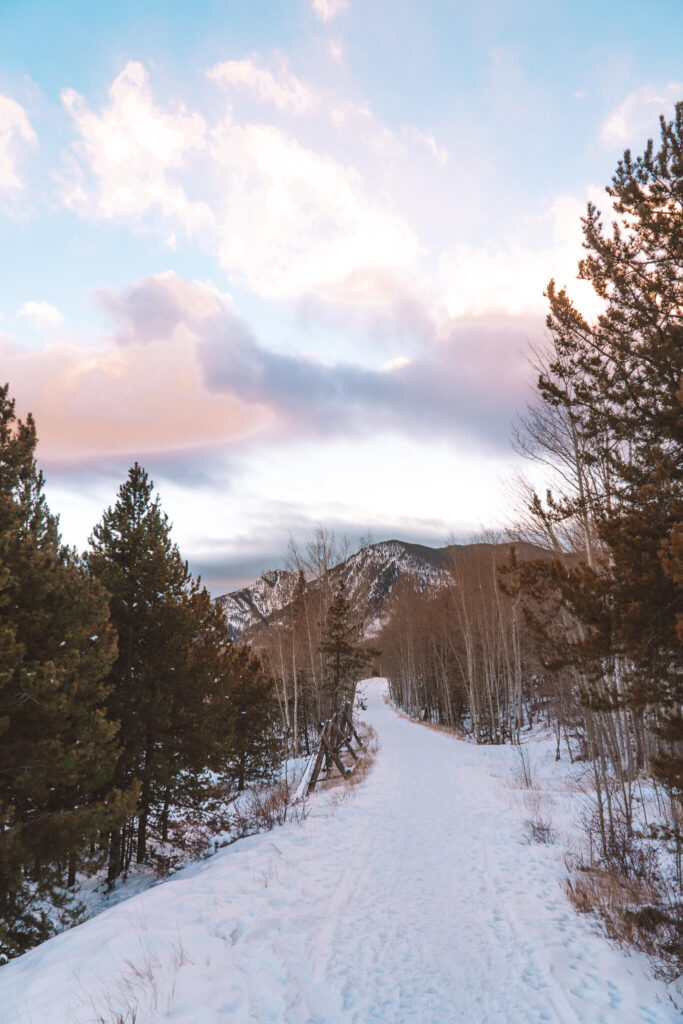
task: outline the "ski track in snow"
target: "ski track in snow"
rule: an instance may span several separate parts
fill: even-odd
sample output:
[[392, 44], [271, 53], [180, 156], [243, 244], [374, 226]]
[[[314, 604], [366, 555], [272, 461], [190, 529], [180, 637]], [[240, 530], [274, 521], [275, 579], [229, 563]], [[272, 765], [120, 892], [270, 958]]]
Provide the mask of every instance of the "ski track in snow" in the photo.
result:
[[[670, 1024], [683, 1018], [666, 997], [665, 986], [646, 977], [643, 959], [612, 948], [571, 907], [558, 884], [564, 870], [556, 848], [523, 845], [519, 817], [501, 780], [515, 766], [511, 748], [478, 748], [400, 717], [382, 701], [382, 680], [367, 683], [368, 709], [364, 716], [379, 732], [380, 750], [372, 773], [341, 802], [333, 790], [314, 798], [307, 821], [245, 839], [156, 887], [109, 910], [0, 969], [0, 1021], [9, 1024], [82, 1024], [102, 1018], [108, 1024], [129, 1005], [138, 1004], [137, 1024], [226, 1024], [373, 1024]], [[155, 980], [136, 979], [132, 965]]]

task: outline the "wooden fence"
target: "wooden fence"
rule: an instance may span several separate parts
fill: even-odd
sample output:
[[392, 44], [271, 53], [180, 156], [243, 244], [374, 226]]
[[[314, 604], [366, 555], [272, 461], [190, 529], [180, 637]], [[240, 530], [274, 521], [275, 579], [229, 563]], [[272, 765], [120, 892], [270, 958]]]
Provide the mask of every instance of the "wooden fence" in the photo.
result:
[[[318, 782], [351, 774], [364, 748], [361, 740], [353, 724], [352, 709], [350, 702], [344, 702], [339, 710], [327, 722], [318, 724], [319, 743], [312, 769], [304, 774], [297, 795], [310, 794]], [[346, 766], [341, 758], [344, 750], [348, 751], [353, 760], [351, 766]], [[358, 749], [354, 750], [352, 739], [356, 742]], [[333, 772], [336, 766], [338, 773]]]

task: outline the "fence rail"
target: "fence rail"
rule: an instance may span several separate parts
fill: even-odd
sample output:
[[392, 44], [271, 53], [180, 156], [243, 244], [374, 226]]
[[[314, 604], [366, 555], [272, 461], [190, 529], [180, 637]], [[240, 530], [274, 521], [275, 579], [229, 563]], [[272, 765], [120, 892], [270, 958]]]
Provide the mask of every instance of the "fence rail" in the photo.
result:
[[[338, 711], [325, 723], [318, 723], [319, 743], [312, 769], [305, 772], [298, 789], [297, 796], [311, 793], [317, 783], [331, 778], [348, 775], [352, 773], [359, 758], [364, 750], [363, 744], [353, 724], [352, 707], [349, 702], [344, 702]], [[353, 759], [351, 766], [346, 766], [341, 758], [345, 748]], [[352, 739], [356, 742], [358, 749], [354, 750]], [[339, 775], [333, 774], [334, 767], [338, 769]]]

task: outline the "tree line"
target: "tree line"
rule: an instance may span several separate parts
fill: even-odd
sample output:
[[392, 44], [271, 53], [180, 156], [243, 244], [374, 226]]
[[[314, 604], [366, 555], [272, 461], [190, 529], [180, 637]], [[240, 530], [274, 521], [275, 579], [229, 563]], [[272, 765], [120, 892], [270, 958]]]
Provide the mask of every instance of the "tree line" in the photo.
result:
[[[393, 701], [410, 714], [472, 736], [479, 743], [517, 742], [521, 733], [542, 715], [550, 722], [552, 697], [526, 626], [521, 599], [502, 592], [498, 575], [517, 546], [492, 537], [459, 550], [454, 547], [444, 575], [437, 586], [422, 588], [418, 581], [406, 575], [393, 589], [378, 643], [382, 650], [382, 667], [389, 679]], [[526, 558], [538, 557], [539, 548], [524, 544], [522, 551]]]
[[229, 795], [252, 779], [267, 776], [279, 762], [282, 746], [272, 680], [249, 650], [227, 641], [225, 618], [200, 582], [192, 577], [171, 536], [171, 526], [145, 470], [135, 463], [112, 505], [95, 526], [84, 556], [61, 543], [57, 519], [48, 508], [35, 458], [36, 428], [33, 418], [18, 419], [8, 386], [0, 387], [0, 955], [13, 956], [43, 940], [78, 910], [74, 895], [77, 876], [105, 868], [110, 886], [134, 863], [148, 863], [159, 846], [171, 839], [176, 848], [192, 841], [192, 828], [206, 824], [220, 827], [220, 811]]

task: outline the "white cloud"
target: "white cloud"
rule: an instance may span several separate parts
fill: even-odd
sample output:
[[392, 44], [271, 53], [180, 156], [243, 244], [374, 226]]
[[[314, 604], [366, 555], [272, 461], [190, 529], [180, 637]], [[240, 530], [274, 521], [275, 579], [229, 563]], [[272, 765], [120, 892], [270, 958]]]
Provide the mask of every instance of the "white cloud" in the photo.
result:
[[295, 76], [290, 70], [286, 57], [280, 55], [277, 60], [277, 66], [274, 72], [264, 67], [260, 67], [253, 58], [228, 61], [218, 64], [207, 72], [209, 78], [221, 85], [242, 88], [250, 91], [263, 101], [274, 104], [280, 110], [289, 110], [299, 114], [305, 113], [315, 108], [318, 104], [318, 98], [311, 86]]
[[36, 140], [36, 135], [22, 106], [14, 100], [0, 94], [0, 190], [16, 190], [24, 188], [24, 183], [19, 176], [17, 168], [18, 152], [22, 144], [34, 144]]
[[447, 163], [449, 156], [448, 152], [446, 148], [438, 144], [433, 134], [429, 132], [422, 132], [414, 126], [406, 126], [403, 133], [408, 137], [418, 142], [429, 150], [433, 156], [438, 166], [443, 166]]
[[402, 370], [411, 365], [412, 360], [405, 356], [398, 356], [385, 363], [383, 369], [387, 372], [392, 372]]
[[[132, 221], [152, 220], [169, 249], [181, 245], [178, 229], [203, 230], [203, 240], [212, 247], [230, 278], [266, 297], [285, 301], [316, 293], [321, 298], [365, 304], [385, 300], [395, 278], [414, 271], [420, 247], [411, 227], [374, 183], [374, 191], [357, 170], [302, 144], [275, 125], [237, 122], [231, 111], [210, 131], [201, 116], [182, 107], [171, 110], [154, 102], [146, 70], [138, 63], [129, 63], [111, 85], [107, 104], [95, 111], [73, 90], [62, 97], [81, 138], [71, 149], [72, 172], [63, 201], [86, 216]], [[335, 144], [339, 135], [330, 131], [330, 112], [307, 85], [294, 77], [282, 57], [277, 72], [257, 66], [253, 58], [216, 65], [208, 74], [218, 82], [247, 87], [283, 111], [320, 108], [322, 143]], [[372, 145], [385, 162], [396, 157], [393, 133], [375, 124], [369, 112], [352, 107], [372, 128]]]
[[226, 187], [225, 203], [220, 223], [220, 260], [230, 276], [265, 296], [277, 299], [291, 299], [310, 293], [345, 301], [376, 301], [377, 293], [385, 291], [387, 278], [413, 269], [420, 248], [408, 223], [400, 215], [390, 212], [368, 196], [358, 172], [303, 146], [273, 126], [251, 125], [240, 127], [226, 121], [214, 134], [212, 155], [223, 170]]
[[610, 112], [602, 124], [600, 131], [600, 141], [607, 149], [630, 146], [640, 147], [647, 137], [655, 138], [658, 134], [659, 117], [662, 113], [668, 120], [672, 115], [672, 108], [676, 102], [683, 100], [683, 82], [671, 82], [661, 87], [645, 86], [629, 94], [624, 101]]
[[28, 320], [37, 326], [42, 326], [51, 327], [61, 322], [64, 318], [62, 313], [54, 306], [44, 301], [26, 301], [17, 311], [17, 317], [24, 318]]
[[146, 71], [140, 63], [130, 61], [109, 89], [109, 103], [98, 113], [91, 111], [82, 96], [69, 88], [62, 93], [63, 104], [72, 117], [81, 139], [73, 148], [70, 177], [64, 195], [65, 204], [86, 214], [107, 219], [120, 217], [136, 220], [154, 207], [190, 232], [212, 222], [210, 210], [204, 203], [189, 200], [182, 186], [174, 180], [171, 172], [180, 171], [185, 165], [189, 154], [204, 148], [206, 129], [204, 119], [198, 113], [187, 113], [182, 105], [173, 113], [165, 112], [154, 103]]
[[[275, 124], [240, 122], [232, 110], [211, 129], [199, 114], [155, 103], [145, 69], [139, 64], [129, 64], [113, 83], [106, 106], [93, 113], [75, 92], [64, 95], [81, 137], [73, 150], [80, 173], [69, 198], [70, 204], [92, 216], [137, 220], [157, 213], [160, 237], [172, 251], [183, 245], [179, 229], [206, 228], [202, 237], [232, 282], [272, 301], [320, 300], [317, 307], [336, 305], [339, 316], [363, 316], [397, 308], [397, 296], [418, 296], [417, 305], [431, 322], [492, 312], [543, 315], [547, 306], [542, 292], [551, 276], [567, 284], [588, 315], [592, 309], [589, 286], [576, 282], [577, 264], [582, 255], [580, 225], [584, 202], [566, 195], [496, 243], [464, 242], [453, 217], [455, 245], [436, 242], [432, 252], [422, 245], [403, 211], [430, 181], [437, 197], [441, 189], [439, 169], [450, 156], [432, 134], [407, 125], [399, 134], [389, 130], [358, 102], [323, 103], [307, 84], [292, 76], [285, 58], [266, 68], [254, 56], [217, 65], [207, 74], [218, 83], [251, 91], [283, 113], [313, 111], [316, 119], [302, 122], [298, 139]], [[342, 147], [345, 162], [331, 156]]]
[[348, 0], [313, 0], [312, 7], [318, 18], [324, 22], [330, 21], [348, 8]]
[[[566, 285], [569, 294], [586, 316], [593, 317], [599, 310], [599, 302], [589, 283], [577, 280], [578, 264], [583, 255], [580, 217], [585, 214], [585, 203], [573, 196], [565, 195], [557, 198], [546, 212], [539, 218], [531, 237], [521, 235], [495, 248], [462, 244], [443, 254], [440, 260], [440, 279], [445, 308], [449, 317], [478, 316], [492, 312], [502, 312], [510, 315], [543, 314], [547, 311], [547, 302], [543, 293], [551, 277], [562, 287]], [[591, 198], [595, 199], [595, 190], [590, 189]]]

